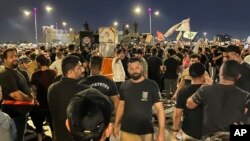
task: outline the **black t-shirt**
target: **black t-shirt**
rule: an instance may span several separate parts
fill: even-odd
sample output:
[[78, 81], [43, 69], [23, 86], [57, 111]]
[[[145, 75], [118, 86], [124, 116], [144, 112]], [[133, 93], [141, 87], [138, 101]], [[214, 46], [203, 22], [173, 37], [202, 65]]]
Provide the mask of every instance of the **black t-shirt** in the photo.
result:
[[[216, 62], [212, 61], [211, 65], [214, 67], [219, 66], [221, 66], [223, 61], [223, 60], [222, 56], [221, 58], [215, 61]], [[222, 54], [219, 50], [215, 50], [213, 54], [212, 52], [212, 56], [214, 57], [217, 57], [221, 55]]]
[[53, 70], [49, 70], [51, 69], [43, 71], [40, 70], [34, 73], [33, 74], [31, 80], [31, 84], [36, 86], [37, 90], [37, 99], [39, 103], [39, 106], [40, 108], [49, 109], [48, 105], [47, 96], [47, 92], [49, 87], [53, 82], [53, 81], [56, 76], [56, 72]]
[[140, 135], [152, 133], [154, 132], [152, 120], [152, 107], [155, 103], [159, 102], [161, 97], [160, 92], [160, 91], [157, 84], [153, 81], [148, 79], [146, 79], [143, 81], [138, 83], [134, 83], [130, 80], [126, 80], [121, 86], [121, 90], [120, 97], [121, 100], [125, 101], [124, 112], [123, 117], [121, 123], [121, 130], [127, 132]]
[[164, 61], [164, 65], [166, 66], [166, 71], [164, 75], [164, 78], [169, 79], [177, 79], [178, 77], [178, 73], [179, 61], [175, 59], [172, 57], [170, 58], [169, 58]]
[[30, 84], [30, 81], [29, 76], [27, 71], [22, 70], [19, 68], [17, 68], [17, 72], [18, 71], [24, 76], [26, 80], [28, 85]]
[[184, 87], [184, 88], [180, 90], [177, 96], [176, 106], [175, 107], [179, 109], [183, 109], [183, 115], [182, 130], [188, 135], [192, 137], [197, 139], [201, 139], [202, 135], [202, 114], [203, 116], [202, 106], [200, 105], [196, 108], [191, 110], [186, 107], [186, 103], [188, 98], [191, 96], [200, 88], [201, 84], [195, 84], [197, 85], [191, 84], [193, 85], [188, 85]]
[[237, 87], [234, 85], [230, 85], [214, 84], [216, 85], [209, 86], [205, 86], [199, 89], [195, 94], [193, 98], [194, 102], [197, 104], [202, 104], [203, 106], [203, 118], [204, 116], [203, 125], [203, 129], [202, 134], [205, 135], [221, 131], [229, 131], [229, 125], [231, 124], [238, 123], [238, 124], [243, 121], [244, 123], [245, 116], [244, 112], [245, 108], [246, 108], [250, 109], [250, 94]]
[[207, 56], [203, 54], [200, 54], [201, 58], [200, 62], [204, 65], [206, 66], [208, 62], [209, 61]]
[[[19, 90], [23, 92], [23, 93], [27, 95], [31, 95], [31, 92], [29, 87], [25, 78], [21, 73], [16, 70], [8, 68], [3, 68], [0, 73], [0, 85], [2, 88], [3, 100], [14, 100], [9, 94], [13, 92], [15, 92]], [[7, 113], [11, 117], [19, 116], [20, 114], [16, 112], [10, 108], [3, 106], [3, 112]]]
[[65, 125], [65, 121], [67, 117], [66, 112], [67, 107], [72, 97], [79, 92], [87, 89], [89, 86], [77, 84], [78, 80], [70, 79], [71, 78], [62, 77], [62, 79], [61, 80], [50, 85], [48, 91], [48, 102], [52, 118], [55, 135], [56, 141], [73, 141], [73, 140], [70, 134]]
[[241, 76], [235, 83], [235, 85], [244, 90], [250, 92], [250, 65], [248, 63], [244, 62], [241, 64], [241, 70], [240, 74], [241, 72]]
[[157, 82], [159, 81], [160, 77], [160, 66], [162, 65], [162, 61], [161, 58], [155, 56], [151, 56], [149, 57], [148, 57], [146, 61], [147, 61], [148, 65], [148, 78], [156, 81]]
[[106, 95], [110, 97], [113, 96], [118, 95], [118, 91], [116, 85], [113, 81], [106, 77], [101, 75], [93, 75], [95, 76], [90, 76], [80, 81], [79, 80], [79, 84], [85, 84], [97, 89], [97, 90], [101, 91], [104, 95]]

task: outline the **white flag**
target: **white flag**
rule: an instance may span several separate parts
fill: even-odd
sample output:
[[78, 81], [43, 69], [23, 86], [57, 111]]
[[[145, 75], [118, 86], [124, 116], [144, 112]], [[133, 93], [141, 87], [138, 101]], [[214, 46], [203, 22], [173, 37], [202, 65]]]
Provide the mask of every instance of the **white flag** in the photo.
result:
[[182, 32], [180, 31], [176, 38], [176, 41], [179, 41], [182, 36]]
[[247, 41], [248, 44], [250, 44], [250, 36], [248, 36]]
[[172, 33], [173, 35], [173, 31], [174, 33], [178, 27], [179, 27], [181, 23], [179, 23], [175, 25], [168, 30], [164, 35], [165, 37], [169, 37]]
[[176, 31], [190, 31], [190, 19], [189, 18], [184, 20], [181, 22], [181, 24]]
[[183, 35], [183, 37], [188, 39], [193, 40], [194, 37], [196, 36], [197, 32], [186, 31]]

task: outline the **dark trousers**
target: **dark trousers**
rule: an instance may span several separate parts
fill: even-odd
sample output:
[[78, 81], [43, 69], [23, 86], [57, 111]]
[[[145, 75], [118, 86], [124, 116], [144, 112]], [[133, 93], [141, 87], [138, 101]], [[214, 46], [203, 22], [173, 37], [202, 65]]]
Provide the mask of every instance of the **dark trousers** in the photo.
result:
[[49, 125], [51, 129], [52, 132], [53, 130], [52, 121], [50, 111], [47, 109], [42, 109], [39, 107], [34, 107], [30, 113], [30, 116], [33, 122], [35, 127], [36, 127], [36, 132], [38, 133], [42, 133], [43, 131], [43, 122], [45, 121], [45, 117], [49, 123]]
[[17, 133], [16, 140], [14, 141], [23, 141], [24, 139], [24, 133], [26, 126], [27, 119], [27, 115], [20, 115], [22, 116], [14, 117], [12, 118], [16, 126]]
[[168, 99], [169, 101], [175, 92], [177, 87], [177, 79], [166, 79], [165, 77], [164, 81], [164, 85], [167, 97], [167, 101]]

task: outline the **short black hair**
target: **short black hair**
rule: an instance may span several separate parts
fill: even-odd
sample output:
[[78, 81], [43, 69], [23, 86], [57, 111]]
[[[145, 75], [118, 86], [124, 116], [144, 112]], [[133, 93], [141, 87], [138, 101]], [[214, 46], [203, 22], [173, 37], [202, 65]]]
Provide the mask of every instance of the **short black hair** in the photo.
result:
[[143, 52], [142, 49], [138, 48], [138, 50], [137, 48], [135, 53], [137, 54], [141, 54], [142, 56]]
[[69, 46], [68, 44], [68, 50], [70, 51], [74, 51], [76, 48], [74, 44], [70, 44]]
[[79, 57], [73, 55], [69, 55], [63, 59], [62, 62], [62, 71], [64, 76], [66, 76], [68, 72], [68, 71], [73, 69], [77, 66], [80, 61]]
[[174, 49], [170, 48], [167, 50], [167, 51], [170, 56], [172, 56], [176, 54], [176, 51]]
[[191, 53], [190, 58], [198, 58], [198, 60], [201, 60], [201, 56], [198, 54], [192, 54]]
[[5, 50], [4, 51], [2, 55], [2, 58], [3, 60], [8, 58], [7, 57], [8, 52], [14, 52], [12, 51], [16, 52], [16, 49], [14, 48], [9, 48]]
[[194, 63], [190, 66], [189, 70], [189, 74], [192, 78], [196, 78], [200, 77], [204, 74], [206, 70], [205, 66], [201, 63]]
[[120, 48], [116, 50], [116, 54], [120, 54], [125, 51], [121, 48]]
[[111, 116], [114, 109], [114, 105], [111, 99], [96, 89], [92, 88], [88, 89], [80, 92], [73, 96], [67, 108], [67, 117], [69, 121], [70, 131], [70, 132], [72, 136], [75, 141], [91, 141], [89, 140], [99, 141], [102, 136], [104, 131], [108, 126], [111, 120]]
[[91, 69], [95, 69], [93, 68], [100, 70], [101, 70], [102, 66], [103, 58], [100, 56], [92, 56], [90, 60], [91, 68]]
[[156, 48], [152, 48], [151, 51], [152, 55], [156, 55], [158, 51]]
[[128, 63], [129, 63], [139, 62], [141, 65], [142, 62], [140, 61], [142, 60], [136, 57], [133, 57], [129, 59]]
[[224, 79], [232, 81], [236, 81], [238, 77], [240, 74], [241, 70], [241, 66], [237, 61], [233, 60], [228, 60], [224, 62], [221, 67], [222, 67], [222, 74]]
[[31, 53], [30, 56], [29, 56], [32, 61], [36, 60], [37, 55], [35, 53]]
[[50, 64], [50, 60], [47, 58], [42, 54], [38, 56], [37, 56], [36, 60], [38, 64], [39, 62], [40, 66], [49, 66]]
[[40, 49], [44, 51], [46, 50], [46, 48], [43, 44], [43, 46], [40, 46]]

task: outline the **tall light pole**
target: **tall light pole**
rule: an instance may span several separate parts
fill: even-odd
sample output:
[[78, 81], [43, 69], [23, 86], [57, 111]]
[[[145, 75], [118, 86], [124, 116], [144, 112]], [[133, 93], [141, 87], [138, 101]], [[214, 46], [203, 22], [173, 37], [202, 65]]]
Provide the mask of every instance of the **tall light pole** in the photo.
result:
[[37, 26], [37, 8], [34, 8], [34, 12], [35, 26], [35, 36], [36, 44], [38, 44], [38, 39]]
[[150, 30], [150, 33], [152, 33], [152, 23], [151, 25], [152, 19], [151, 21], [152, 9], [150, 7], [147, 11], [149, 16], [149, 24], [150, 28], [149, 26]]

